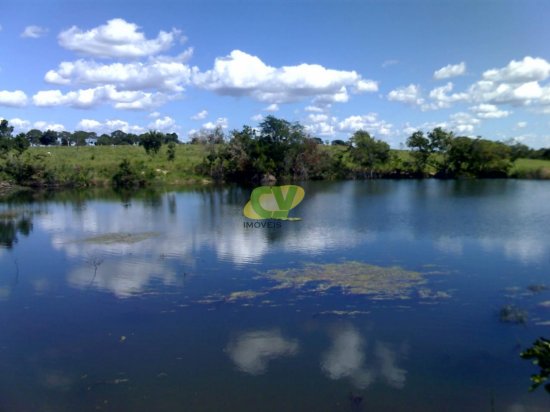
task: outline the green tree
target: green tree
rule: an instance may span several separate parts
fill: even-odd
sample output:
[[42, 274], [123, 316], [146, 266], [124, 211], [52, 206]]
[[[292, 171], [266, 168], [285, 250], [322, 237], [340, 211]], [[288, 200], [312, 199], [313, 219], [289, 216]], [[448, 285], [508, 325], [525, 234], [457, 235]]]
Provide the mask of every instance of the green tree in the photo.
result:
[[168, 143], [167, 148], [167, 159], [170, 161], [174, 161], [176, 156], [176, 144], [172, 141]]
[[20, 154], [27, 150], [30, 145], [30, 143], [27, 138], [25, 134], [26, 133], [19, 133], [13, 140], [12, 147]]
[[413, 159], [414, 168], [417, 173], [424, 173], [430, 156], [432, 152], [432, 150], [429, 139], [425, 137], [423, 131], [416, 131], [408, 138], [406, 144], [411, 150], [411, 155]]
[[42, 136], [42, 131], [37, 129], [30, 129], [26, 134], [26, 136], [30, 143], [35, 145], [39, 145], [40, 143], [40, 139]]
[[57, 142], [58, 134], [56, 131], [50, 130], [45, 131], [47, 132], [43, 132], [41, 137], [40, 138], [40, 144], [48, 146], [51, 145], [55, 145]]
[[163, 139], [163, 135], [159, 132], [154, 130], [150, 130], [150, 131], [146, 133], [141, 136], [140, 143], [144, 148], [147, 154], [157, 154], [161, 147]]
[[359, 130], [351, 137], [350, 141], [351, 145], [349, 149], [349, 154], [353, 163], [359, 167], [362, 172], [367, 172], [371, 178], [374, 177], [375, 170], [386, 163], [390, 160], [390, 147], [386, 142], [372, 138], [367, 131]]

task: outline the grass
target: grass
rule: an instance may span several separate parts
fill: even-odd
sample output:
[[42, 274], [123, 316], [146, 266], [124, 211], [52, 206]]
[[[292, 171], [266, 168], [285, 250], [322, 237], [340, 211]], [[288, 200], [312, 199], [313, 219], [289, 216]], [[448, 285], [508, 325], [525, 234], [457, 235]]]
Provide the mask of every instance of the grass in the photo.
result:
[[[206, 148], [202, 145], [194, 145], [184, 144], [176, 146], [176, 155], [174, 161], [169, 161], [167, 157], [167, 147], [163, 146], [157, 155], [147, 155], [142, 147], [136, 146], [61, 147], [54, 146], [30, 148], [25, 156], [40, 157], [34, 162], [45, 170], [36, 173], [53, 176], [56, 184], [71, 186], [110, 186], [113, 177], [119, 168], [120, 163], [125, 159], [130, 160], [138, 172], [147, 176], [147, 180], [155, 187], [172, 186], [184, 186], [209, 183], [211, 180], [207, 177], [196, 173], [196, 166], [202, 162], [206, 153]], [[515, 178], [538, 179], [550, 179], [550, 161], [529, 159], [517, 159], [510, 171], [509, 176]], [[409, 151], [404, 150], [393, 150], [394, 156], [402, 162], [406, 162], [411, 160]], [[322, 150], [332, 155], [345, 150], [343, 146], [322, 146]], [[393, 161], [382, 167], [382, 171], [390, 172], [395, 165]]]
[[55, 176], [63, 176], [85, 170], [87, 179], [94, 185], [105, 186], [109, 185], [112, 177], [116, 172], [120, 163], [126, 158], [135, 164], [140, 164], [143, 168], [153, 171], [155, 175], [154, 184], [161, 185], [180, 185], [205, 182], [205, 177], [195, 174], [195, 168], [202, 160], [204, 156], [204, 147], [200, 145], [177, 145], [175, 158], [172, 162], [167, 159], [166, 146], [162, 147], [157, 155], [147, 155], [142, 147], [136, 146], [108, 146], [86, 147], [50, 147], [30, 148], [29, 153], [43, 156], [43, 162], [48, 169], [52, 170]]
[[550, 179], [550, 160], [524, 159], [517, 159], [514, 163], [512, 168], [509, 173], [510, 177], [520, 178], [537, 179]]

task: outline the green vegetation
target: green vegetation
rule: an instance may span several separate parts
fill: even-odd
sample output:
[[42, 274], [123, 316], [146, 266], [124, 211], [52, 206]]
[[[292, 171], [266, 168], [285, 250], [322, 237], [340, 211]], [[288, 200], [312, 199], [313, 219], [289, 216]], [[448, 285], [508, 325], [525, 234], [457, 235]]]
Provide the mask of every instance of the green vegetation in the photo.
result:
[[13, 136], [13, 127], [5, 120], [0, 121], [0, 182], [25, 186], [51, 186], [74, 187], [109, 186], [134, 189], [145, 185], [172, 186], [221, 181], [248, 183], [325, 179], [402, 178], [436, 177], [441, 178], [481, 178], [504, 177], [550, 179], [550, 149], [534, 150], [518, 143], [508, 144], [480, 138], [457, 136], [438, 127], [426, 134], [420, 131], [414, 132], [407, 140], [408, 150], [390, 150], [389, 145], [363, 130], [356, 131], [347, 141], [337, 139], [327, 146], [318, 138], [310, 136], [302, 125], [268, 115], [256, 130], [248, 125], [225, 136], [223, 129], [203, 130], [194, 134], [190, 144], [181, 144], [176, 133], [164, 134], [153, 130], [138, 136], [118, 130], [110, 134], [98, 136], [94, 133], [81, 131], [63, 132], [33, 130]]
[[[533, 364], [539, 366], [540, 370], [538, 374], [533, 374], [531, 377], [532, 384], [529, 391], [533, 391], [548, 380], [550, 376], [550, 340], [540, 337], [542, 338], [537, 339], [531, 347], [521, 353], [520, 355], [523, 359], [532, 360]], [[546, 383], [545, 386], [546, 391], [550, 393], [550, 383]]]

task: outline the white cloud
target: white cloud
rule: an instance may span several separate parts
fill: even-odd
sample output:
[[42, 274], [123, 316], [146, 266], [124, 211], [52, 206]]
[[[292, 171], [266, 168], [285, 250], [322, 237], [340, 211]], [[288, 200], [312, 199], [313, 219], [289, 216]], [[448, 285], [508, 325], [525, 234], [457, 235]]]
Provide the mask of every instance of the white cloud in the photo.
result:
[[18, 118], [14, 118], [9, 120], [9, 124], [14, 127], [14, 131], [17, 133], [21, 132], [25, 132], [31, 129], [31, 125], [30, 121]]
[[98, 133], [110, 133], [117, 130], [120, 130], [126, 133], [131, 133], [140, 134], [146, 131], [142, 126], [131, 125], [126, 121], [115, 119], [106, 120], [105, 122], [101, 122], [93, 119], [81, 119], [76, 126], [76, 130], [92, 131]]
[[465, 62], [460, 62], [462, 63], [452, 65], [452, 63], [435, 71], [433, 75], [434, 79], [440, 80], [445, 79], [462, 75], [466, 72], [466, 66]]
[[453, 103], [467, 100], [470, 96], [466, 93], [455, 93], [449, 94], [453, 89], [453, 82], [449, 82], [444, 86], [438, 87], [430, 91], [429, 96], [431, 102], [422, 105], [422, 110], [433, 110], [445, 108], [449, 108]]
[[113, 107], [118, 109], [139, 110], [148, 109], [159, 106], [176, 97], [172, 95], [168, 95], [158, 92], [154, 93], [139, 91], [118, 91], [113, 85], [107, 85], [94, 88], [71, 91], [64, 94], [59, 90], [47, 90], [37, 92], [32, 98], [35, 105], [40, 107], [67, 106], [86, 109], [94, 107], [104, 103], [112, 103]]
[[208, 115], [208, 111], [207, 110], [203, 110], [199, 112], [190, 118], [193, 120], [201, 120], [205, 119]]
[[533, 58], [527, 55], [523, 60], [519, 61], [512, 60], [505, 68], [487, 70], [483, 74], [483, 79], [486, 80], [495, 82], [518, 83], [522, 83], [534, 81], [539, 81], [547, 79], [550, 75], [550, 64], [545, 59], [539, 58]]
[[378, 114], [374, 113], [370, 113], [365, 115], [357, 115], [348, 117], [338, 123], [338, 130], [344, 132], [348, 132], [352, 133], [358, 130], [364, 130], [375, 135], [388, 136], [392, 134], [393, 130], [393, 125], [385, 121], [378, 118]]
[[111, 85], [115, 86], [120, 90], [133, 90], [154, 89], [172, 92], [183, 92], [185, 87], [191, 80], [192, 69], [185, 63], [191, 55], [192, 48], [176, 57], [153, 57], [144, 62], [119, 63], [103, 64], [82, 59], [72, 62], [67, 61], [60, 63], [57, 69], [48, 71], [45, 76], [45, 81], [53, 84], [64, 85], [88, 85], [92, 86]]
[[19, 35], [23, 38], [32, 38], [34, 39], [39, 38], [45, 36], [48, 32], [48, 30], [49, 29], [34, 25], [30, 25], [30, 26], [25, 27], [24, 31]]
[[234, 50], [227, 56], [216, 59], [213, 68], [205, 72], [197, 72], [194, 76], [194, 84], [202, 88], [213, 91], [221, 95], [238, 96], [249, 96], [258, 101], [278, 104], [298, 101], [309, 98], [313, 98], [320, 102], [346, 102], [349, 98], [349, 90], [358, 93], [378, 90], [375, 82], [363, 79], [356, 71], [344, 71], [328, 69], [322, 66], [314, 64], [302, 64], [295, 66], [285, 66], [278, 68], [268, 66], [259, 58], [238, 50]]
[[309, 112], [314, 112], [318, 113], [326, 111], [323, 108], [316, 106], [309, 105], [304, 108], [304, 111]]
[[57, 123], [51, 123], [44, 121], [38, 121], [34, 123], [34, 128], [37, 129], [44, 131], [48, 130], [52, 130], [58, 132], [64, 131], [65, 129], [64, 125]]
[[226, 351], [239, 370], [252, 375], [259, 375], [266, 372], [269, 362], [280, 357], [284, 357], [293, 356], [297, 354], [299, 347], [297, 340], [285, 339], [279, 330], [261, 330], [241, 334], [227, 346]]
[[252, 115], [251, 120], [256, 122], [260, 122], [264, 120], [264, 116], [261, 114], [257, 114], [253, 116]]
[[490, 104], [481, 104], [476, 106], [470, 107], [470, 110], [476, 113], [477, 117], [486, 119], [503, 118], [508, 116], [512, 113], [510, 111], [500, 110], [497, 106]]
[[393, 134], [393, 125], [383, 120], [379, 119], [377, 113], [369, 113], [365, 115], [352, 115], [340, 120], [336, 117], [321, 113], [310, 113], [304, 122], [307, 131], [314, 135], [329, 136], [333, 136], [337, 133], [353, 133], [359, 130], [365, 130], [374, 135], [387, 137]]
[[217, 127], [221, 127], [222, 129], [226, 129], [228, 126], [228, 119], [224, 117], [220, 117], [222, 118], [218, 118], [215, 122], [209, 122], [202, 124], [202, 128], [206, 130], [213, 130], [217, 128]]
[[148, 114], [148, 117], [153, 118], [157, 118], [161, 116], [160, 112], [156, 111], [154, 112], [152, 112]]
[[176, 123], [174, 119], [168, 116], [164, 116], [163, 118], [159, 118], [155, 119], [155, 121], [150, 123], [148, 126], [150, 129], [157, 130], [162, 132], [169, 133], [174, 132], [177, 128]]
[[27, 96], [24, 92], [20, 90], [10, 91], [2, 90], [0, 93], [0, 106], [19, 107], [25, 106], [27, 102]]
[[517, 129], [518, 128], [523, 128], [527, 127], [528, 123], [524, 121], [521, 121], [516, 124]]
[[265, 108], [264, 110], [270, 112], [277, 112], [279, 109], [279, 105], [274, 103]]
[[450, 120], [447, 126], [450, 129], [459, 133], [471, 135], [474, 131], [476, 126], [480, 124], [480, 120], [474, 117], [468, 113], [462, 112], [458, 112], [450, 116]]
[[356, 84], [352, 90], [356, 93], [373, 92], [379, 91], [378, 90], [378, 83], [374, 81], [370, 80], [359, 80]]
[[389, 92], [387, 96], [388, 100], [392, 101], [396, 101], [408, 104], [415, 105], [420, 105], [424, 103], [424, 100], [421, 96], [420, 86], [413, 84], [403, 87], [398, 88]]
[[86, 31], [74, 26], [67, 30], [61, 32], [58, 37], [59, 44], [63, 47], [70, 50], [85, 54], [104, 58], [108, 57], [137, 58], [146, 56], [155, 55], [168, 49], [174, 44], [175, 40], [181, 37], [180, 30], [172, 29], [170, 32], [160, 31], [157, 37], [153, 39], [147, 39], [136, 24], [127, 22], [123, 19], [117, 18], [109, 21], [105, 24]]

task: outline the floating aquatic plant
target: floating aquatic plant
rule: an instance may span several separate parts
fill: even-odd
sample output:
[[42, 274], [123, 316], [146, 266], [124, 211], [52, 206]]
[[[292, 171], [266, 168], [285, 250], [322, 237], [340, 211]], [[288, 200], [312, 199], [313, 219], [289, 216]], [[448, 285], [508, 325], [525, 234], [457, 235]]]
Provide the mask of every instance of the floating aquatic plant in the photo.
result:
[[142, 232], [140, 233], [108, 233], [100, 235], [89, 237], [82, 240], [84, 242], [88, 243], [105, 244], [109, 244], [122, 243], [131, 244], [139, 242], [155, 237], [159, 235], [157, 232]]
[[343, 293], [361, 295], [373, 295], [380, 299], [408, 299], [412, 289], [427, 282], [420, 272], [408, 271], [398, 266], [388, 267], [375, 266], [355, 261], [341, 263], [321, 264], [308, 264], [301, 268], [293, 268], [285, 270], [275, 270], [267, 272], [264, 276], [278, 283], [275, 289], [300, 289], [306, 286], [314, 286], [314, 290], [322, 292], [332, 288], [339, 288]]
[[525, 310], [518, 307], [514, 305], [506, 305], [501, 308], [499, 313], [499, 317], [500, 321], [507, 323], [525, 324], [528, 319], [528, 312]]

